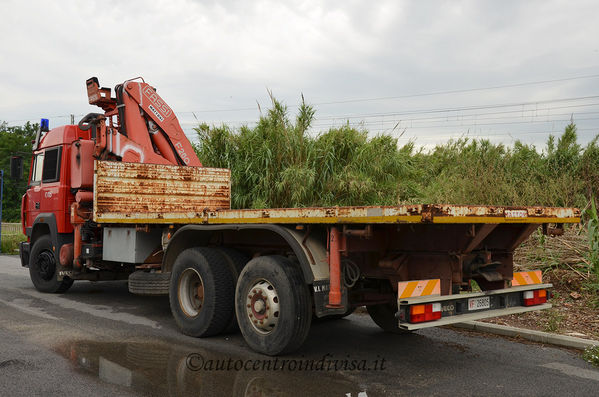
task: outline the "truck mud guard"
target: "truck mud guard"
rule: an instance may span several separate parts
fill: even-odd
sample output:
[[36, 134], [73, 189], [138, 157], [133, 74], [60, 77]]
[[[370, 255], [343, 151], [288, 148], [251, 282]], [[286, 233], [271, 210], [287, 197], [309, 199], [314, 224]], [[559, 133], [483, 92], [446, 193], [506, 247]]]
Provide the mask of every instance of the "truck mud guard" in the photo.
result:
[[[36, 239], [43, 234], [49, 234], [54, 248], [54, 253], [57, 263], [60, 263], [60, 259], [59, 255], [62, 245], [73, 242], [73, 233], [59, 233], [58, 230], [55, 214], [51, 213], [39, 213], [35, 219], [31, 228], [27, 228], [28, 236], [30, 239], [30, 246], [32, 246]], [[29, 247], [20, 247], [21, 252], [25, 253], [29, 256]], [[39, 227], [47, 228], [47, 231], [39, 232]], [[23, 261], [23, 255], [22, 258], [22, 263]]]
[[[170, 271], [178, 253], [187, 248], [204, 245], [208, 240], [211, 232], [228, 230], [232, 231], [249, 230], [265, 230], [270, 231], [279, 235], [287, 242], [297, 258], [306, 284], [311, 284], [314, 280], [314, 276], [308, 259], [303, 249], [287, 228], [278, 225], [270, 224], [229, 224], [225, 225], [190, 225], [184, 226], [177, 230], [171, 238], [168, 243], [163, 260], [163, 271]], [[197, 240], [205, 232], [205, 241]], [[189, 239], [191, 233], [194, 239], [193, 241]], [[196, 233], [200, 231], [200, 236]]]

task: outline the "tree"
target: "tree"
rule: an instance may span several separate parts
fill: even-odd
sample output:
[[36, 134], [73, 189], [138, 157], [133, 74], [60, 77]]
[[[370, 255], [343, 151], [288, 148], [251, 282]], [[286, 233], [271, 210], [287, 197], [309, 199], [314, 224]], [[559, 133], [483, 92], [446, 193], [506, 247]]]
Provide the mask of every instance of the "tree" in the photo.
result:
[[[23, 126], [18, 126], [10, 127], [4, 122], [0, 122], [0, 169], [4, 170], [4, 187], [2, 207], [2, 220], [9, 222], [16, 222], [20, 220], [21, 197], [25, 192], [27, 188], [27, 179], [30, 167], [32, 145], [38, 126], [37, 124], [30, 124], [29, 122]], [[10, 158], [15, 155], [19, 155], [23, 157], [24, 161], [24, 175], [22, 179], [18, 180], [14, 180], [10, 179]]]

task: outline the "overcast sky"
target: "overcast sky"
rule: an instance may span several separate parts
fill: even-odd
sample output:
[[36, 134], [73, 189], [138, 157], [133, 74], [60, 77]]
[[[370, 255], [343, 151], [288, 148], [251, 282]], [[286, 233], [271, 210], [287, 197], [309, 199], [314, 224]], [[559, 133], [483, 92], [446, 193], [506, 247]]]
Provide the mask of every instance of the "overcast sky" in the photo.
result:
[[[510, 144], [516, 139], [542, 146], [549, 133], [559, 133], [573, 114], [583, 144], [599, 133], [599, 96], [599, 65], [599, 1], [584, 1], [203, 1], [179, 0], [157, 1], [14, 1], [0, 0], [1, 21], [0, 26], [0, 120], [16, 125], [50, 116], [51, 127], [69, 123], [69, 114], [83, 115], [96, 109], [88, 105], [84, 80], [96, 75], [102, 85], [111, 87], [134, 76], [143, 76], [175, 110], [190, 137], [196, 119], [210, 123], [251, 124], [259, 118], [258, 102], [263, 109], [268, 108], [268, 88], [294, 112], [302, 93], [316, 108], [315, 132], [348, 121], [373, 131], [401, 135], [400, 144], [414, 138], [417, 144], [428, 145], [464, 135], [485, 137]], [[465, 90], [509, 85], [513, 87], [466, 91]]]

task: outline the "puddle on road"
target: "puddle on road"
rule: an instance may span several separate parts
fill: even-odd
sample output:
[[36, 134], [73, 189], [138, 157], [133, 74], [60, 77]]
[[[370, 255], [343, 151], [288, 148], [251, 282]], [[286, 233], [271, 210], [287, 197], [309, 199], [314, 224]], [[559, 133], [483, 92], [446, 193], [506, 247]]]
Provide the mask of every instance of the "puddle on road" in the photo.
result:
[[[348, 371], [337, 371], [322, 357], [271, 357], [265, 356], [237, 357], [200, 348], [189, 348], [149, 342], [116, 342], [112, 343], [80, 340], [59, 345], [53, 349], [69, 360], [75, 371], [97, 377], [103, 382], [118, 385], [135, 393], [153, 396], [288, 396], [303, 395], [326, 396], [352, 396], [369, 397], [383, 395], [380, 391], [357, 380], [366, 378], [367, 374], [360, 371], [362, 362], [353, 363], [355, 369], [351, 369], [352, 362], [337, 362], [340, 369], [343, 364]], [[324, 370], [328, 364], [330, 370]], [[370, 369], [374, 363], [369, 362]]]

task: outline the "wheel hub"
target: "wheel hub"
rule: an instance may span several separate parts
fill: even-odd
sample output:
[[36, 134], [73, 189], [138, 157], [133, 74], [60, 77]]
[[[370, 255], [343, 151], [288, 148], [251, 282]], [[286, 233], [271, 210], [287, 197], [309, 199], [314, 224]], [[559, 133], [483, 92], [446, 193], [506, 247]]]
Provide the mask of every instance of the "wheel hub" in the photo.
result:
[[47, 251], [43, 251], [43, 252], [39, 254], [37, 263], [38, 267], [38, 271], [40, 276], [43, 280], [48, 281], [52, 279], [55, 273], [56, 265], [54, 256], [51, 252]]
[[275, 328], [278, 323], [280, 311], [278, 295], [273, 285], [265, 280], [258, 280], [250, 289], [246, 301], [246, 311], [249, 319], [255, 329], [261, 333], [265, 334], [269, 333]]
[[198, 315], [203, 305], [204, 291], [203, 283], [201, 277], [197, 271], [193, 268], [189, 268], [184, 270], [179, 278], [178, 291], [179, 304], [185, 315], [189, 317], [194, 317]]

